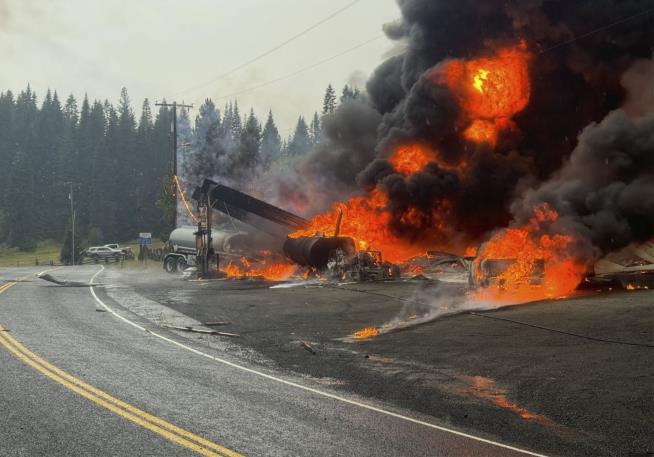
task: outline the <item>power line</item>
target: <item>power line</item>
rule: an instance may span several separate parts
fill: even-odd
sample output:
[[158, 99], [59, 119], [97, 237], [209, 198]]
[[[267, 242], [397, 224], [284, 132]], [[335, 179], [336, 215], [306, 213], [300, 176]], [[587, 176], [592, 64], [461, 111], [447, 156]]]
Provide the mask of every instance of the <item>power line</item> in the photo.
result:
[[205, 82], [179, 92], [171, 96], [171, 98], [205, 87], [232, 74], [237, 71], [244, 68], [276, 51], [330, 20], [360, 2], [362, 0], [354, 0], [317, 22], [264, 52], [237, 66], [223, 73], [212, 79]]
[[306, 67], [299, 69], [294, 72], [285, 75], [236, 92], [215, 98], [217, 100], [219, 100], [232, 97], [253, 91], [258, 89], [290, 78], [340, 57], [369, 44], [383, 37], [385, 35], [380, 35], [367, 40], [339, 53], [316, 62]]
[[587, 37], [600, 32], [611, 28], [615, 26], [632, 20], [638, 17], [654, 12], [654, 8], [651, 8], [622, 19], [621, 19], [578, 36], [566, 41], [558, 43], [539, 52], [539, 54], [542, 54], [560, 47], [570, 44]]
[[601, 337], [595, 337], [566, 331], [557, 329], [524, 322], [497, 316], [493, 316], [476, 312], [471, 312], [468, 314], [475, 316], [502, 321], [524, 326], [561, 334], [594, 341], [621, 345], [636, 346], [654, 348], [654, 344], [643, 343], [630, 341], [615, 340]]

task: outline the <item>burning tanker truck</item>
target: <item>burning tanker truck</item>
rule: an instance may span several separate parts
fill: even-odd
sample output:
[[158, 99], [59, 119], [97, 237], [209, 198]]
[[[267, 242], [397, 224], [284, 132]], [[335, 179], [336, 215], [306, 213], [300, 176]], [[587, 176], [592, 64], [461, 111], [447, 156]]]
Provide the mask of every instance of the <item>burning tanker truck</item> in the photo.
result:
[[[294, 265], [307, 268], [309, 272], [339, 279], [347, 278], [360, 281], [397, 279], [401, 274], [396, 265], [383, 261], [382, 252], [359, 248], [353, 238], [340, 235], [342, 216], [338, 217], [332, 236], [322, 231], [309, 235], [296, 235], [297, 231], [305, 229], [309, 222], [301, 217], [224, 185], [205, 178], [204, 184], [195, 190], [192, 198], [198, 202], [199, 227], [184, 227], [174, 230], [170, 237], [172, 252], [164, 259], [164, 268], [170, 273], [182, 270], [188, 265], [220, 265], [219, 256], [238, 257], [241, 265], [251, 266], [247, 256], [257, 258], [264, 263], [268, 260], [260, 258], [281, 254]], [[262, 242], [250, 232], [241, 231], [229, 232], [221, 230], [211, 230], [210, 213], [211, 209], [221, 212], [231, 220], [235, 219], [264, 234], [267, 242]], [[226, 272], [229, 277], [236, 261], [227, 263]], [[262, 272], [261, 276], [273, 279], [271, 275]], [[201, 276], [210, 271], [200, 271]]]

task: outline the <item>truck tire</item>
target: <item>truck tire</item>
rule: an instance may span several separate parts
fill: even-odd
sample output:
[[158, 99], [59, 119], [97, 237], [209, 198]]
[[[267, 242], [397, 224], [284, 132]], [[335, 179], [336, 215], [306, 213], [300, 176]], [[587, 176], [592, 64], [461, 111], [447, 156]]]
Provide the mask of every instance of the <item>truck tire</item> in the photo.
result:
[[169, 256], [164, 259], [164, 270], [168, 273], [172, 274], [177, 272], [177, 260], [176, 256]]
[[181, 273], [182, 272], [186, 269], [188, 265], [185, 258], [183, 257], [178, 257], [176, 260], [176, 267], [177, 271]]

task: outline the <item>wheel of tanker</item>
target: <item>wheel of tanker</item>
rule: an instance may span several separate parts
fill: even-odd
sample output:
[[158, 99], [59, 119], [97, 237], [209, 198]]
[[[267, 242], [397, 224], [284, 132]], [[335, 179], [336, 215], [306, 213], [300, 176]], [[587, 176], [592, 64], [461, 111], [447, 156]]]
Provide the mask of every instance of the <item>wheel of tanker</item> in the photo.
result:
[[176, 268], [178, 272], [183, 272], [187, 267], [188, 266], [186, 261], [185, 258], [181, 257], [178, 257], [176, 261]]
[[177, 259], [173, 256], [171, 256], [164, 259], [164, 270], [168, 273], [175, 273], [177, 270]]

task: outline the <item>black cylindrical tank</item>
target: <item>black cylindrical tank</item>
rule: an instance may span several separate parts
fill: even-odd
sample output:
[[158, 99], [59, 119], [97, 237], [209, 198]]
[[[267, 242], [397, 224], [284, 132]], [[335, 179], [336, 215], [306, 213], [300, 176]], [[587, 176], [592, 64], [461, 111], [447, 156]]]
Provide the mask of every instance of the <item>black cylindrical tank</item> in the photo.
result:
[[309, 266], [320, 269], [325, 268], [328, 262], [334, 255], [337, 250], [341, 249], [346, 256], [353, 255], [356, 251], [356, 246], [354, 240], [349, 237], [319, 237], [300, 237], [294, 238], [288, 237], [283, 246], [283, 250], [286, 256], [292, 261], [300, 265]]

